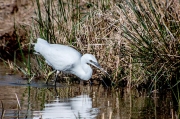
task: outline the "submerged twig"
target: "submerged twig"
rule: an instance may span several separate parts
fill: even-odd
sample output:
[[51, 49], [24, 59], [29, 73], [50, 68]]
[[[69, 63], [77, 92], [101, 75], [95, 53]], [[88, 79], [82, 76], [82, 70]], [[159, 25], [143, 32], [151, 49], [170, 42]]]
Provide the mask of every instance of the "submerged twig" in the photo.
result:
[[15, 92], [15, 94], [18, 104], [19, 109], [21, 110], [20, 102], [19, 101], [17, 94]]
[[2, 113], [1, 118], [2, 119], [3, 119], [5, 112], [3, 102], [1, 100], [2, 110], [1, 115]]

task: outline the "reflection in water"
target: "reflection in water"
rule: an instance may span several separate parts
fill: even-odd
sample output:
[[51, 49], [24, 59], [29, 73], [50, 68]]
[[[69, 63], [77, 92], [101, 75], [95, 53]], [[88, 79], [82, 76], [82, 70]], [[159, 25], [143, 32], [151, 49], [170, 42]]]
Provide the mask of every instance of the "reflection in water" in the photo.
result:
[[[150, 118], [149, 119], [155, 118], [158, 119], [165, 119], [174, 118], [179, 113], [172, 108], [172, 103], [171, 92], [167, 92], [167, 95], [163, 96], [159, 95], [149, 96], [144, 92], [140, 95], [138, 95], [138, 91], [126, 88], [117, 90], [107, 90], [100, 86], [81, 86], [79, 85], [59, 87], [55, 90], [53, 86], [48, 86], [42, 82], [38, 80], [40, 82], [32, 82], [31, 85], [26, 85], [26, 81], [16, 75], [7, 75], [5, 68], [1, 67], [0, 63], [0, 114], [1, 118], [6, 119], [16, 119], [14, 118], [23, 119], [55, 119], [59, 118], [68, 119], [126, 119], [134, 118], [133, 119], [141, 118], [140, 119]], [[21, 106], [20, 111], [18, 107], [18, 102], [15, 95], [16, 93]], [[59, 98], [56, 98], [56, 95], [59, 95]]]
[[98, 109], [96, 108], [92, 108], [92, 99], [87, 95], [82, 95], [72, 98], [68, 99], [65, 101], [60, 101], [60, 99], [58, 98], [55, 100], [51, 101], [46, 104], [45, 105], [45, 109], [44, 107], [43, 111], [35, 111], [34, 114], [34, 116], [35, 114], [34, 119], [44, 118], [42, 119], [57, 118], [61, 118], [76, 119], [78, 118], [93, 119], [97, 116], [98, 112]]

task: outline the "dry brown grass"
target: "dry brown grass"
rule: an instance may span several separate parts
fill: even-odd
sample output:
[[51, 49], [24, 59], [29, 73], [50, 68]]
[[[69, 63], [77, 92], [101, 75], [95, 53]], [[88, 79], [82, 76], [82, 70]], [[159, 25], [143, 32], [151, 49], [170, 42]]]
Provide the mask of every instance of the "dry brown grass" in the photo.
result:
[[[57, 24], [58, 19], [56, 15], [53, 16], [51, 20], [52, 20], [54, 24], [52, 29], [50, 30], [54, 32], [55, 39], [56, 38], [55, 42], [57, 43], [69, 45], [77, 49], [82, 53], [90, 53], [96, 56], [96, 57], [104, 69], [108, 71], [112, 77], [111, 81], [120, 80], [119, 78], [121, 70], [128, 68], [129, 64], [128, 54], [125, 53], [125, 50], [128, 49], [127, 42], [121, 35], [122, 29], [121, 31], [120, 24], [125, 20], [122, 16], [121, 10], [115, 3], [111, 2], [109, 3], [110, 9], [104, 10], [100, 9], [102, 6], [87, 8], [88, 1], [80, 2], [81, 10], [71, 6], [70, 9], [65, 9], [65, 14], [68, 22], [63, 21], [62, 17]], [[41, 12], [43, 20], [47, 19], [47, 15], [42, 3], [40, 3], [41, 7]], [[34, 34], [35, 38], [42, 36], [38, 30], [41, 28], [34, 27]], [[93, 76], [93, 79], [98, 79], [102, 76], [100, 71], [96, 71]], [[126, 71], [122, 71], [125, 73], [121, 78], [126, 79]], [[58, 6], [56, 2], [57, 6], [50, 9], [57, 9]], [[33, 19], [39, 20], [38, 16]], [[75, 15], [79, 12], [79, 16]], [[53, 37], [50, 34], [49, 38]], [[54, 42], [52, 39], [50, 42]]]
[[[138, 24], [137, 17], [127, 4], [125, 4], [125, 1], [115, 1], [105, 2], [103, 6], [102, 1], [93, 0], [91, 4], [89, 4], [89, 1], [83, 0], [76, 3], [72, 3], [72, 1], [64, 1], [63, 8], [63, 13], [57, 12], [59, 7], [57, 1], [53, 2], [50, 7], [50, 17], [51, 21], [49, 24], [47, 18], [47, 10], [44, 5], [45, 1], [44, 0], [40, 0], [40, 8], [43, 26], [40, 22], [39, 23], [40, 19], [38, 13], [38, 9], [37, 5], [35, 1], [26, 1], [21, 0], [21, 2], [14, 5], [18, 7], [18, 12], [13, 15], [17, 16], [16, 23], [29, 27], [31, 32], [28, 32], [28, 38], [35, 42], [38, 37], [44, 37], [49, 41], [53, 43], [57, 43], [69, 45], [77, 49], [82, 53], [89, 53], [94, 54], [104, 69], [112, 76], [111, 80], [115, 82], [119, 82], [121, 80], [126, 80], [129, 82], [137, 82], [142, 83], [146, 77], [146, 72], [142, 68], [143, 62], [138, 63], [134, 63], [134, 57], [139, 52], [131, 46], [134, 44], [122, 36], [123, 31], [122, 26], [125, 25], [132, 34], [138, 36], [125, 16], [119, 6], [119, 4], [123, 4], [127, 11], [127, 15], [133, 23]], [[180, 9], [179, 5], [178, 0], [171, 1], [167, 2], [165, 1], [157, 1], [156, 11], [161, 15], [161, 22], [169, 28], [168, 23], [171, 19], [166, 19], [165, 13], [173, 17], [178, 21], [180, 20]], [[179, 55], [178, 52], [174, 53], [174, 50], [170, 50], [165, 48], [166, 54], [161, 52], [161, 55], [165, 55], [171, 58]], [[37, 62], [32, 59], [32, 71], [39, 75], [43, 75], [43, 71], [38, 73], [38, 66]], [[100, 71], [95, 70], [93, 77], [93, 80], [103, 76]], [[158, 49], [164, 47], [157, 39], [153, 39], [154, 44], [157, 44]], [[136, 29], [141, 33], [148, 33], [143, 31], [140, 26]], [[149, 12], [147, 8], [144, 12], [140, 10], [140, 14], [145, 14], [145, 12]], [[141, 1], [142, 6], [146, 6], [145, 2]], [[13, 25], [13, 22], [11, 18], [10, 24]], [[10, 16], [6, 18], [10, 21]], [[172, 48], [174, 44], [168, 46]], [[46, 73], [47, 73], [52, 69], [48, 69]], [[152, 32], [149, 33], [153, 36]], [[19, 19], [23, 17], [25, 19]], [[22, 43], [25, 44], [26, 47], [26, 43]]]
[[33, 14], [35, 7], [33, 4], [33, 2], [34, 0], [29, 1], [25, 0], [8, 0], [4, 1], [1, 1], [0, 4], [1, 9], [0, 12], [0, 36], [3, 36], [5, 34], [9, 34], [11, 35], [14, 31], [14, 24], [15, 24], [19, 27], [21, 25], [27, 26], [31, 26], [31, 18], [33, 15]]

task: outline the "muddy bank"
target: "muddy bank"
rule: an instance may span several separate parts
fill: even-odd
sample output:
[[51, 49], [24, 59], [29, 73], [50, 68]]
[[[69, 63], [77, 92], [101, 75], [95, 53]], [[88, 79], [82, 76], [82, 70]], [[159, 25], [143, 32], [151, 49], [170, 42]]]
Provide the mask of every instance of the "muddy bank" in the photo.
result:
[[26, 42], [28, 39], [27, 35], [28, 33], [28, 29], [29, 29], [31, 25], [31, 21], [34, 13], [34, 9], [35, 3], [34, 5], [34, 0], [29, 1], [27, 0], [6, 0], [0, 2], [0, 57], [4, 59], [11, 59], [14, 57], [14, 53], [17, 52], [18, 52], [19, 49], [18, 38], [21, 44], [24, 44], [24, 49], [26, 50], [25, 44], [28, 42]]

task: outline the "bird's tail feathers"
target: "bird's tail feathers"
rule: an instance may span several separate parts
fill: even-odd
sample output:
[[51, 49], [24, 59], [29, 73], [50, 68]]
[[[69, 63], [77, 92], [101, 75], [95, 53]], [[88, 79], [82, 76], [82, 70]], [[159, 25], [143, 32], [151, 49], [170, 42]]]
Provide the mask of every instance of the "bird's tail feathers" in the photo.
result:
[[45, 40], [41, 38], [38, 38], [37, 41], [37, 43], [43, 44], [47, 44], [49, 43]]
[[41, 53], [41, 51], [44, 51], [46, 46], [50, 45], [49, 44], [47, 41], [41, 38], [38, 38], [37, 41], [37, 43], [35, 43], [34, 50], [37, 52]]

